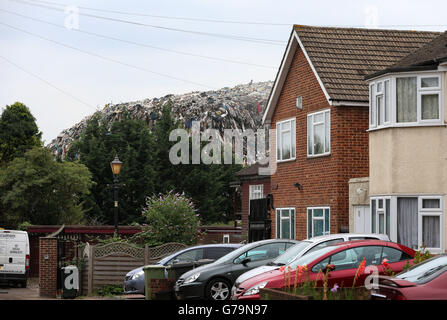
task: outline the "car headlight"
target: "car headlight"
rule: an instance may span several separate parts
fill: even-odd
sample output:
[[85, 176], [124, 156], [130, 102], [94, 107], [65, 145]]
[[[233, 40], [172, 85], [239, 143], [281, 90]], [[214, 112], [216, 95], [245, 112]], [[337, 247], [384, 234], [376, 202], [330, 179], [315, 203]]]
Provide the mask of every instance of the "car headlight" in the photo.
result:
[[144, 275], [144, 271], [143, 270], [136, 273], [133, 275], [132, 275], [131, 279], [134, 280], [135, 280], [139, 278], [143, 275]]
[[264, 288], [267, 284], [268, 283], [267, 281], [256, 285], [248, 289], [243, 295], [244, 296], [254, 295], [259, 293], [260, 289]]
[[200, 275], [200, 273], [197, 273], [185, 279], [184, 284], [194, 282]]

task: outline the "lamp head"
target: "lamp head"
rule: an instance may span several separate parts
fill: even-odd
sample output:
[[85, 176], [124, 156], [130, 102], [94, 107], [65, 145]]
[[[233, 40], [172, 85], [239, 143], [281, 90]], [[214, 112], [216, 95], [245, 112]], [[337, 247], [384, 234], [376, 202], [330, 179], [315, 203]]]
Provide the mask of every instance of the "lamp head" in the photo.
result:
[[121, 166], [122, 168], [122, 163], [119, 159], [117, 155], [116, 155], [114, 159], [110, 164], [112, 171], [114, 175], [118, 175], [120, 174]]

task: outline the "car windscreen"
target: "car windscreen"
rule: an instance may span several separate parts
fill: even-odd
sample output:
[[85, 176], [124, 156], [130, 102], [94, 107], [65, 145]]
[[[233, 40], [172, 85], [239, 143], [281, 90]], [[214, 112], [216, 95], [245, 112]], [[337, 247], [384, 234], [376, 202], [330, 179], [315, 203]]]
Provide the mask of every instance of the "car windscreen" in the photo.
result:
[[430, 281], [441, 273], [447, 270], [447, 255], [442, 255], [429, 259], [418, 264], [413, 266], [407, 270], [395, 276], [397, 278], [420, 284]]
[[231, 261], [237, 257], [238, 257], [246, 251], [249, 250], [250, 247], [256, 247], [249, 244], [247, 244], [223, 256], [214, 262], [216, 264], [223, 263], [227, 261], [231, 260]]
[[329, 246], [307, 254], [291, 262], [289, 265], [292, 269], [296, 269], [297, 265], [302, 266], [310, 264], [310, 263], [329, 252], [333, 251], [335, 249], [333, 246]]
[[291, 262], [300, 253], [312, 243], [308, 241], [303, 241], [293, 246], [288, 249], [269, 264], [273, 265], [277, 265], [278, 266], [285, 265]]

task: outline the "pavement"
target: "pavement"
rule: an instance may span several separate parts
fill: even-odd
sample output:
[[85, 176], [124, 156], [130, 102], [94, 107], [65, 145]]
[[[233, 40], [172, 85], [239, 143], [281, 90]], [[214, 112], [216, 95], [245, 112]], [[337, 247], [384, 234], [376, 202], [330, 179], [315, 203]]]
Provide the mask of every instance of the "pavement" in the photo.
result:
[[54, 299], [42, 297], [39, 296], [39, 292], [38, 279], [36, 278], [28, 279], [27, 288], [21, 288], [16, 286], [12, 286], [0, 285], [0, 300], [56, 300], [54, 297]]
[[[39, 297], [39, 289], [38, 278], [28, 278], [27, 288], [23, 288], [16, 286], [9, 286], [0, 284], [0, 300], [60, 300], [60, 298], [55, 298]], [[134, 295], [108, 296], [107, 297], [95, 296], [85, 296], [79, 297], [76, 299], [89, 300], [144, 300], [146, 296], [136, 294]]]

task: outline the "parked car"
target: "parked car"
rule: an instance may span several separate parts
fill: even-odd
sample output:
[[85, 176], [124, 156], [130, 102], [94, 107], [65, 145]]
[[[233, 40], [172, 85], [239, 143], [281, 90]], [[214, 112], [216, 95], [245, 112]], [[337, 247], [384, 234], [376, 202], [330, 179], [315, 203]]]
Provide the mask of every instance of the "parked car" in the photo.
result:
[[[207, 245], [202, 245], [190, 247], [180, 250], [160, 260], [155, 264], [166, 266], [170, 266], [175, 263], [188, 262], [195, 262], [206, 259], [212, 262], [234, 250], [241, 247], [243, 244], [211, 244]], [[143, 266], [130, 271], [126, 274], [124, 282], [124, 292], [127, 294], [145, 294], [145, 278], [143, 268]]]
[[447, 300], [447, 254], [442, 254], [431, 258], [411, 267], [405, 271], [400, 273], [393, 277], [380, 276], [379, 280], [379, 289], [373, 290], [371, 294], [373, 300]]
[[12, 230], [6, 230], [0, 229], [0, 282], [11, 284], [18, 284], [22, 287], [26, 287], [29, 273], [30, 251], [28, 233], [24, 231]]
[[341, 233], [315, 237], [300, 242], [300, 243], [293, 246], [275, 259], [267, 264], [248, 271], [239, 276], [236, 280], [232, 289], [232, 294], [235, 290], [236, 286], [250, 278], [268, 271], [278, 269], [282, 266], [288, 264], [294, 260], [302, 256], [332, 244], [341, 242], [357, 240], [379, 240], [390, 241], [388, 235], [384, 234], [369, 234], [347, 233]]
[[241, 274], [258, 266], [266, 264], [284, 252], [290, 247], [300, 242], [299, 241], [287, 239], [271, 239], [250, 243], [224, 256], [213, 263], [202, 266], [184, 273], [175, 284], [175, 292], [177, 299], [199, 299], [226, 300], [230, 298], [231, 294], [230, 290], [236, 278]]
[[[335, 268], [330, 273], [328, 280], [328, 285], [332, 287], [336, 284], [345, 287], [351, 287], [353, 284], [353, 280], [358, 267], [365, 257], [366, 262], [366, 266], [376, 266], [379, 274], [384, 274], [386, 268], [382, 266], [383, 259], [388, 259], [388, 266], [395, 272], [400, 272], [408, 260], [412, 260], [416, 252], [412, 249], [392, 242], [377, 240], [358, 240], [338, 243], [322, 248], [307, 254], [291, 262], [286, 268], [290, 266], [292, 270], [296, 270], [297, 266], [307, 265], [308, 275], [297, 280], [298, 282], [306, 280], [313, 281], [317, 280], [317, 286], [323, 286], [322, 277], [316, 278], [320, 271], [324, 271], [329, 264]], [[238, 285], [232, 297], [234, 299], [259, 299], [259, 290], [262, 288], [283, 288], [285, 284], [284, 281], [284, 274], [279, 268], [253, 277]], [[363, 273], [357, 280], [357, 285], [363, 284], [367, 274]], [[291, 283], [295, 283], [295, 272], [290, 272]]]

